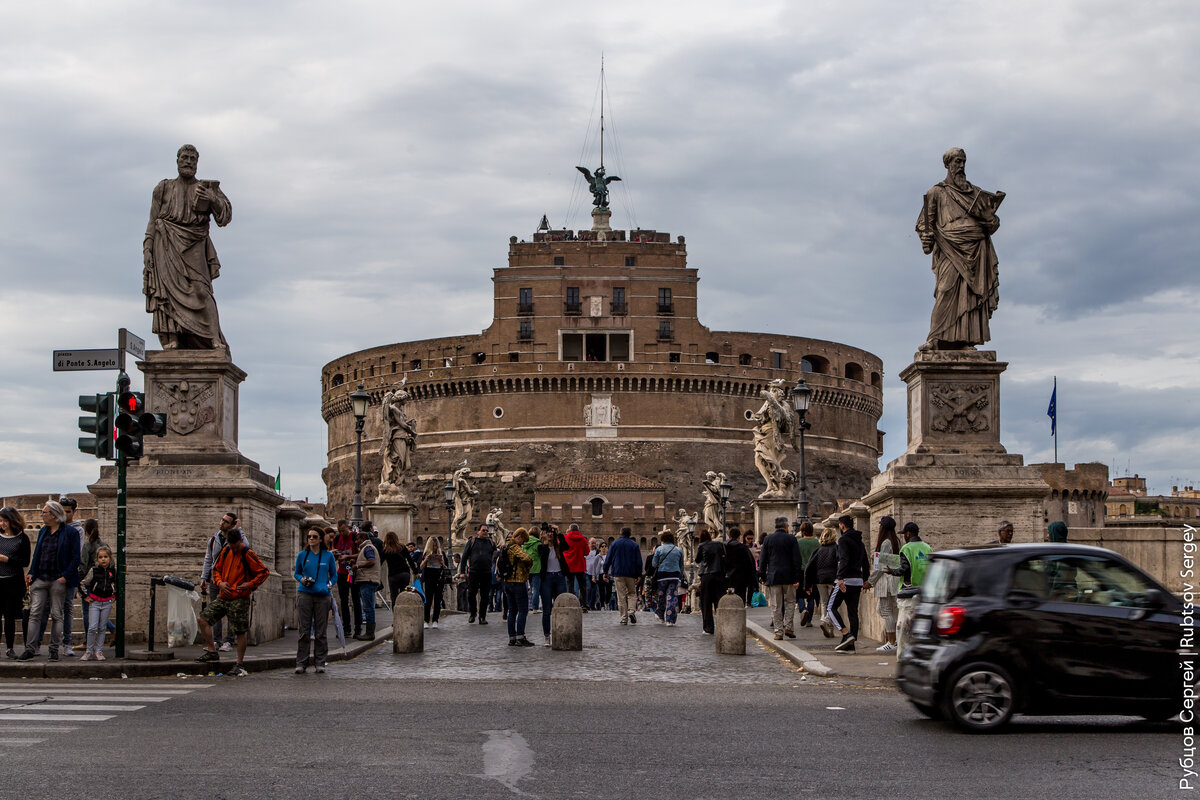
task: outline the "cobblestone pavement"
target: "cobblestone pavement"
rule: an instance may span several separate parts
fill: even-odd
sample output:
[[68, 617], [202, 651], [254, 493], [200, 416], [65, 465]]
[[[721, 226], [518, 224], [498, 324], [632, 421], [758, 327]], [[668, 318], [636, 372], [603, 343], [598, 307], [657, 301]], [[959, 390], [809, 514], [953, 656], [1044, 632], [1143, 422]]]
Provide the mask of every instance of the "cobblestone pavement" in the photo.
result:
[[[505, 624], [498, 613], [490, 614], [487, 626], [468, 624], [466, 614], [442, 619], [439, 629], [425, 630], [425, 651], [420, 654], [393, 654], [390, 640], [352, 661], [330, 666], [327, 678], [530, 679], [597, 680], [796, 685], [809, 680], [794, 665], [762, 647], [753, 637], [747, 640], [746, 656], [716, 655], [713, 637], [701, 634], [699, 615], [681, 615], [675, 628], [664, 627], [652, 614], [638, 614], [639, 624], [621, 626], [616, 612], [592, 612], [584, 616], [584, 648], [582, 652], [561, 652], [542, 646], [542, 616], [530, 614], [526, 628], [529, 639], [539, 644], [532, 648], [509, 647]], [[270, 674], [274, 678], [299, 679], [286, 670]]]

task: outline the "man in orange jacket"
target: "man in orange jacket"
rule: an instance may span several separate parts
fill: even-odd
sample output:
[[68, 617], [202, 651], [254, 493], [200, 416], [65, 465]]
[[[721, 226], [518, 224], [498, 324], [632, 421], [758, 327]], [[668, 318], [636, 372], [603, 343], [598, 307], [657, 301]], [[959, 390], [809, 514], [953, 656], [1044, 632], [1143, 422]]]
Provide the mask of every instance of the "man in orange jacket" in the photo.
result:
[[230, 628], [236, 636], [237, 664], [233, 674], [238, 677], [248, 675], [243, 666], [247, 641], [251, 593], [269, 577], [270, 572], [255, 553], [247, 547], [241, 529], [234, 529], [226, 533], [226, 544], [213, 567], [212, 580], [219, 591], [218, 598], [207, 606], [198, 619], [199, 628], [206, 645], [206, 652], [198, 658], [198, 662], [217, 662], [219, 658], [213, 636], [212, 625], [227, 616]]

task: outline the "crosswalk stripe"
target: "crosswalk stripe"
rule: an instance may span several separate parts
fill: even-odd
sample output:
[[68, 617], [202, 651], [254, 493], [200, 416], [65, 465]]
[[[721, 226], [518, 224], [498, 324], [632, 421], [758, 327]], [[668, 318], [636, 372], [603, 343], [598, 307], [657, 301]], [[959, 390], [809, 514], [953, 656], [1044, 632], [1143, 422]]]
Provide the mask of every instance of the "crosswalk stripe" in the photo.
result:
[[147, 702], [162, 702], [175, 698], [138, 695], [126, 695], [116, 696], [97, 693], [93, 694], [78, 694], [66, 695], [54, 693], [34, 693], [26, 694], [4, 693], [0, 695], [0, 702], [43, 700], [52, 701], [58, 700], [63, 701], [92, 702], [102, 701], [118, 703]]
[[[19, 686], [11, 684], [0, 683], [0, 692], [4, 693], [37, 694], [44, 694], [48, 693], [63, 694], [95, 693], [100, 692], [118, 694], [128, 693], [145, 694], [159, 694], [167, 696], [179, 696], [191, 693], [194, 689], [158, 689], [147, 687], [126, 686], [118, 687], [105, 687], [94, 684], [86, 688], [80, 687], [61, 686], [57, 684], [41, 687], [31, 687], [27, 684]], [[208, 685], [194, 688], [208, 688]]]
[[0, 713], [0, 722], [9, 721], [77, 721], [83, 722], [90, 721], [104, 721], [114, 718], [112, 714], [105, 715], [99, 714], [54, 714]]
[[33, 704], [26, 703], [22, 704], [2, 706], [3, 710], [26, 710], [30, 711], [44, 709], [48, 711], [134, 711], [145, 709], [144, 705], [89, 704], [71, 703], [67, 704], [53, 703], [39, 703]]
[[0, 738], [0, 745], [28, 746], [41, 743], [46, 741], [46, 739], [38, 738], [39, 739], [21, 738]]
[[46, 733], [70, 733], [79, 730], [79, 726], [44, 725], [36, 724], [26, 724], [24, 725], [11, 726], [14, 730], [9, 731], [0, 726], [0, 732], [10, 733], [31, 734], [35, 735]]

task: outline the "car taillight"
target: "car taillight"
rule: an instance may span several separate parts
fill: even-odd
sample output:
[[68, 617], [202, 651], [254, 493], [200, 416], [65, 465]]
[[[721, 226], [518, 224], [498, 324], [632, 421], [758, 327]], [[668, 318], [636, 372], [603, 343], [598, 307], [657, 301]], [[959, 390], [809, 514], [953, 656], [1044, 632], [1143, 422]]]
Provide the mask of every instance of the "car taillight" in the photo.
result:
[[944, 635], [952, 635], [957, 633], [961, 630], [966, 617], [966, 609], [958, 606], [949, 606], [941, 609], [936, 616], [936, 626], [939, 634]]

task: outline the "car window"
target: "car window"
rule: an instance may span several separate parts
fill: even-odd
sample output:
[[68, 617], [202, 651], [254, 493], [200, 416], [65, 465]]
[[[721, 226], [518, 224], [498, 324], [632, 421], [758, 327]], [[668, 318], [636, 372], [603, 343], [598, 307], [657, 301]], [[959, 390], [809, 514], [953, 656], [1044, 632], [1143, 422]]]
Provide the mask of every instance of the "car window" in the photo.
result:
[[1100, 557], [1068, 556], [1052, 556], [1023, 562], [1015, 569], [1012, 588], [1029, 591], [1052, 602], [1139, 608], [1147, 606], [1146, 593], [1151, 586], [1143, 576], [1120, 563]]
[[934, 559], [926, 571], [921, 589], [921, 598], [923, 602], [943, 603], [949, 600], [957, 586], [958, 580], [959, 564], [955, 561], [948, 559]]

